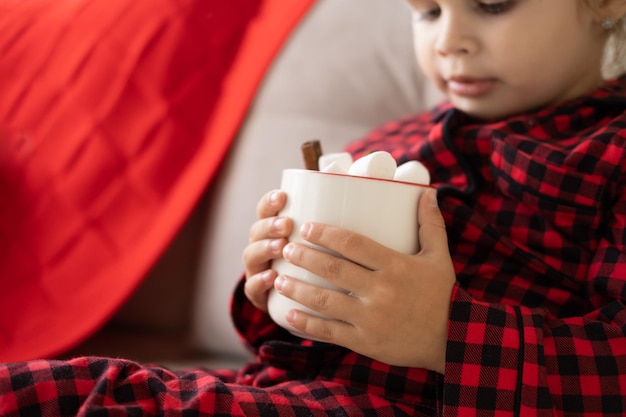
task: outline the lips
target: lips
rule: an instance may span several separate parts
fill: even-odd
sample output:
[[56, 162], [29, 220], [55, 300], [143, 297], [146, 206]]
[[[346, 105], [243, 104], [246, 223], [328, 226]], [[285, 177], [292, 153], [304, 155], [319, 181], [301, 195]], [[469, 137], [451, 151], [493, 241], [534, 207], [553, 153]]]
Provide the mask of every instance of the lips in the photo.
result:
[[447, 82], [448, 90], [453, 94], [465, 97], [479, 97], [489, 92], [493, 87], [495, 83], [495, 79], [487, 78], [476, 78], [459, 76], [455, 76], [448, 79]]

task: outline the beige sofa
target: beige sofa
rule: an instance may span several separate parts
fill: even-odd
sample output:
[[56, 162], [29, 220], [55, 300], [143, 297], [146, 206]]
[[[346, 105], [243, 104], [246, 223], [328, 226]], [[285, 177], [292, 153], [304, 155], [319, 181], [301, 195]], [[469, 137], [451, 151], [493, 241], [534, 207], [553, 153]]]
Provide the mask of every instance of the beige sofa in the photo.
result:
[[232, 327], [228, 307], [231, 291], [242, 272], [241, 253], [247, 242], [248, 227], [255, 219], [254, 207], [259, 197], [267, 191], [278, 187], [282, 168], [301, 167], [299, 146], [305, 139], [320, 138], [325, 152], [338, 151], [348, 142], [365, 134], [368, 130], [385, 121], [432, 106], [440, 97], [426, 82], [415, 65], [409, 11], [402, 1], [378, 0], [320, 0], [303, 20], [279, 55], [264, 81], [216, 182], [212, 185], [170, 248], [134, 295], [103, 329], [65, 356], [88, 354], [126, 357], [144, 362], [154, 362], [177, 366], [200, 364], [210, 366], [236, 366], [250, 357]]

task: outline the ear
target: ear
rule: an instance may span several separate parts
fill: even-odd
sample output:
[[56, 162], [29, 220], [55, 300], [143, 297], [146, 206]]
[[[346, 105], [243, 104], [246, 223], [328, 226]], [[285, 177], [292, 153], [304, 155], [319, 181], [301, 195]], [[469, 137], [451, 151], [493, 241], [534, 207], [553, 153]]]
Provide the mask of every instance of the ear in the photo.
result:
[[590, 6], [594, 13], [595, 20], [599, 23], [606, 19], [609, 19], [613, 22], [617, 22], [626, 16], [626, 0], [599, 0], [597, 1], [587, 1], [588, 5]]

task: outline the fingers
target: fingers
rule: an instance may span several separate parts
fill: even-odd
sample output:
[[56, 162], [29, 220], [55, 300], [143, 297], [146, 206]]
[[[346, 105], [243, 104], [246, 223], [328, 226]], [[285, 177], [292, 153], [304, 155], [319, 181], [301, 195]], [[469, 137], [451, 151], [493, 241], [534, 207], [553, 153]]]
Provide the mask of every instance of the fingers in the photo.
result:
[[283, 207], [286, 199], [285, 194], [281, 192], [273, 191], [263, 196], [259, 202], [257, 209], [257, 213], [261, 218], [251, 226], [249, 233], [249, 244], [244, 250], [242, 256], [246, 274], [248, 278], [269, 268], [271, 260], [279, 258], [290, 234], [293, 227], [293, 223], [291, 219], [284, 217], [275, 217], [276, 213]]
[[277, 215], [279, 211], [283, 208], [286, 202], [286, 194], [279, 190], [274, 190], [267, 193], [261, 198], [257, 204], [256, 210], [257, 218], [260, 219]]
[[246, 276], [249, 277], [269, 268], [269, 265], [272, 260], [281, 257], [283, 248], [287, 244], [287, 240], [283, 238], [277, 239], [265, 239], [250, 243], [243, 251], [242, 256], [242, 260], [244, 265]]
[[418, 210], [420, 251], [422, 253], [442, 253], [444, 250], [447, 255], [448, 251], [447, 233], [444, 219], [439, 209], [437, 199], [436, 191], [434, 189], [428, 191], [420, 198]]
[[335, 252], [355, 263], [369, 270], [377, 270], [380, 266], [385, 264], [389, 261], [389, 257], [396, 252], [391, 249], [386, 247], [363, 235], [349, 231], [345, 229], [317, 223], [304, 223], [300, 229], [301, 236], [307, 241], [323, 247]]
[[274, 279], [276, 278], [276, 272], [271, 269], [271, 260], [276, 259], [282, 256], [282, 250], [287, 243], [287, 239], [265, 239], [250, 244], [244, 249], [242, 257], [245, 268], [245, 272], [246, 280], [244, 288], [244, 293], [253, 305], [263, 311], [267, 311], [268, 292], [273, 286]]
[[253, 242], [264, 239], [273, 238], [281, 238], [289, 236], [292, 230], [293, 224], [291, 218], [281, 217], [269, 217], [257, 221], [250, 227], [249, 234], [249, 242]]
[[288, 243], [287, 236], [291, 233], [292, 223], [290, 219], [282, 218], [270, 218], [257, 221], [251, 228], [250, 233], [250, 243], [243, 249], [242, 258], [246, 275], [248, 277], [270, 268], [270, 262], [275, 259], [280, 258], [284, 247]]
[[358, 329], [348, 323], [341, 321], [322, 318], [311, 315], [299, 310], [292, 310], [287, 313], [287, 322], [300, 331], [316, 339], [342, 346], [350, 346], [349, 340], [355, 340], [354, 334]]
[[271, 270], [265, 270], [265, 271], [251, 276], [245, 281], [244, 292], [246, 296], [254, 306], [263, 311], [267, 312], [268, 291], [273, 288], [276, 275], [275, 271]]
[[271, 238], [281, 238], [289, 236], [292, 230], [292, 220], [285, 217], [277, 217], [278, 212], [283, 208], [286, 201], [286, 194], [280, 191], [271, 191], [263, 196], [257, 205], [257, 215], [259, 220], [252, 225], [249, 232], [249, 242], [253, 242], [264, 239]]
[[342, 328], [347, 325], [352, 327], [353, 313], [359, 310], [360, 299], [334, 289], [324, 288], [302, 282], [296, 279], [284, 276], [278, 276], [273, 285], [279, 293], [331, 319], [321, 319], [298, 310], [291, 310], [286, 317], [288, 322], [300, 330], [315, 337], [334, 342], [338, 341], [339, 336], [345, 336], [345, 333], [337, 333], [338, 328], [332, 323], [339, 323]]
[[282, 254], [286, 261], [303, 268], [323, 278], [337, 287], [344, 289], [348, 292], [359, 293], [365, 281], [360, 278], [365, 273], [369, 273], [368, 269], [351, 261], [330, 253], [312, 248], [306, 245], [294, 243], [289, 243], [284, 248]]
[[293, 227], [291, 219], [276, 216], [284, 206], [286, 199], [285, 193], [275, 190], [264, 195], [257, 205], [256, 211], [258, 219], [251, 227], [249, 233], [249, 243], [243, 251], [242, 256], [245, 271], [246, 281], [244, 291], [247, 297], [254, 306], [267, 312], [268, 291], [273, 287], [273, 283], [277, 273], [271, 269], [271, 261], [281, 257], [283, 248], [287, 243], [287, 239]]

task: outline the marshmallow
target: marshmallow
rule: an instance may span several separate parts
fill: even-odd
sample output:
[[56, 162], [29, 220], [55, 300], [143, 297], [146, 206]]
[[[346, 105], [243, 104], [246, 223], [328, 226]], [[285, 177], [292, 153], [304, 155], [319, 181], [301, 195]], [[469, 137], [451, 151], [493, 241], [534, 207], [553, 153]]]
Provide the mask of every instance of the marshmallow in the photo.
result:
[[369, 154], [355, 161], [350, 167], [348, 171], [349, 175], [392, 180], [396, 169], [396, 163], [393, 157], [388, 152], [378, 151]]
[[399, 181], [401, 181], [426, 185], [430, 184], [430, 175], [428, 171], [424, 165], [417, 161], [413, 160], [404, 163], [398, 166], [393, 179]]
[[347, 171], [341, 163], [337, 161], [332, 161], [331, 163], [326, 166], [325, 167], [322, 171], [322, 172], [329, 173], [338, 174], [342, 174], [344, 175], [348, 173]]
[[335, 170], [339, 169], [344, 172], [338, 172], [332, 171], [335, 173], [347, 173], [353, 161], [351, 154], [346, 152], [340, 152], [334, 153], [324, 154], [320, 156], [318, 161], [319, 165], [319, 170], [324, 172], [328, 172], [327, 167], [334, 163], [336, 165]]

